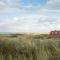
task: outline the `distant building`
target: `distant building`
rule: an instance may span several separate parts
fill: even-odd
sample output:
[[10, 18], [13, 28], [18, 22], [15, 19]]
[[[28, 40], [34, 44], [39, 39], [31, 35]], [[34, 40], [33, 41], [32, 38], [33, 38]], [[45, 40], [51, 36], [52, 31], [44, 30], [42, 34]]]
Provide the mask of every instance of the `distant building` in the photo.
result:
[[60, 31], [54, 30], [56, 31], [52, 31], [48, 34], [54, 36], [59, 36], [60, 35]]

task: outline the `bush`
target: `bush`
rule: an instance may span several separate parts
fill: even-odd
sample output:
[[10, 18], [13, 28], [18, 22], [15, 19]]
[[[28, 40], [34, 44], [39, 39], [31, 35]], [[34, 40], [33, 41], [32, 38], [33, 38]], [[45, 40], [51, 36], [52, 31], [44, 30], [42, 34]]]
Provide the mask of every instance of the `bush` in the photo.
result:
[[20, 35], [20, 39], [19, 37], [11, 38], [13, 37], [10, 38], [6, 37], [0, 38], [0, 60], [60, 60], [60, 38], [54, 38], [47, 35], [31, 35], [33, 36], [29, 35], [30, 36], [29, 39], [27, 35], [23, 36], [25, 37], [21, 36]]

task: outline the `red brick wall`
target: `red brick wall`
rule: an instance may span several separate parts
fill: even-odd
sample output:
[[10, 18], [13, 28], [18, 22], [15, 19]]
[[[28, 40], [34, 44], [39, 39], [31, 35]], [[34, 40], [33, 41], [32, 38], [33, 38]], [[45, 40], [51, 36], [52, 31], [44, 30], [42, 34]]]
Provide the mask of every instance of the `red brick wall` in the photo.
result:
[[51, 30], [50, 35], [56, 36], [54, 35], [60, 35], [60, 31], [52, 31]]

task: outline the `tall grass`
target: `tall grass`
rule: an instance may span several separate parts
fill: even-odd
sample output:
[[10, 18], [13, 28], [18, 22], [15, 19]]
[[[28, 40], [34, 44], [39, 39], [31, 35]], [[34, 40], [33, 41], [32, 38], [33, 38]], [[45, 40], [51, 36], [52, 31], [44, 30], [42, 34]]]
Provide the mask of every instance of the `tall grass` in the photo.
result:
[[25, 35], [25, 34], [21, 36], [20, 35], [16, 37], [15, 36], [11, 37], [6, 36], [8, 37], [4, 36], [6, 37], [0, 37], [0, 60], [60, 60], [60, 38], [58, 37], [53, 38], [55, 37], [51, 37], [47, 35]]

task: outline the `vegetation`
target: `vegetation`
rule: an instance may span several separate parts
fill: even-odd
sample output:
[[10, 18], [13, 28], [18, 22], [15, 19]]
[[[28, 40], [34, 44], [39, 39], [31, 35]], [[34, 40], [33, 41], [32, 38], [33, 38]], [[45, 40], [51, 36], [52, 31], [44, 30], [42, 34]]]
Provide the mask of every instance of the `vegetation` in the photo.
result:
[[60, 37], [57, 36], [57, 37], [46, 35], [48, 34], [34, 34], [36, 35], [32, 34], [9, 34], [11, 35], [8, 34], [6, 35], [0, 35], [0, 60], [60, 60]]

